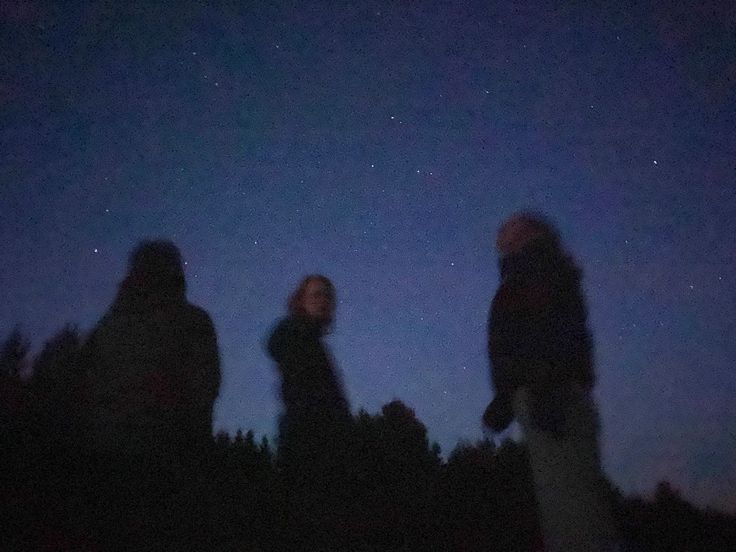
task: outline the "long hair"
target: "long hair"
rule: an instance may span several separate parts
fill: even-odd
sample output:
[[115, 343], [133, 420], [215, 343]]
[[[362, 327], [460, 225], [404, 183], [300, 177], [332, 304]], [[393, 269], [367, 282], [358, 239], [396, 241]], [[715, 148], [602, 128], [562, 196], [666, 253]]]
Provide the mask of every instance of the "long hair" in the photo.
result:
[[125, 306], [137, 300], [172, 301], [186, 301], [186, 284], [180, 252], [172, 242], [163, 240], [141, 241], [130, 255], [127, 275], [120, 285], [116, 302], [116, 306]]
[[323, 284], [327, 292], [330, 303], [330, 309], [328, 319], [324, 321], [324, 327], [329, 328], [332, 324], [334, 320], [334, 314], [336, 306], [336, 291], [334, 285], [327, 277], [320, 274], [312, 274], [303, 278], [294, 292], [289, 297], [287, 304], [287, 309], [290, 316], [302, 318], [307, 318], [307, 314], [304, 308], [304, 297], [309, 283], [313, 281], [317, 281]]

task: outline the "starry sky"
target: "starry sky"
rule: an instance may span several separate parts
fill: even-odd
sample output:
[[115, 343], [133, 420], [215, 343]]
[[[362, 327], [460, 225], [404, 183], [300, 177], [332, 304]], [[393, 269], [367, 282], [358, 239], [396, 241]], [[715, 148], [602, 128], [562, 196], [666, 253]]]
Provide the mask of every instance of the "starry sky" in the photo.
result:
[[480, 415], [491, 397], [485, 346], [486, 311], [499, 279], [493, 237], [502, 220], [518, 209], [540, 209], [556, 222], [568, 247], [582, 266], [596, 353], [605, 469], [626, 492], [650, 493], [659, 479], [668, 479], [695, 503], [736, 511], [736, 296], [734, 284], [736, 220], [736, 10], [718, 2], [603, 7], [609, 3], [509, 2], [465, 1], [247, 2], [206, 3], [42, 2], [12, 0], [0, 3], [0, 331], [7, 334], [17, 322], [38, 347], [69, 321], [87, 331], [108, 307], [123, 276], [128, 252], [143, 237], [169, 237], [183, 250], [191, 300], [209, 311], [218, 331], [224, 378], [215, 414], [215, 428], [273, 434], [279, 409], [275, 371], [262, 346], [272, 324], [284, 313], [286, 296], [303, 275], [319, 271], [334, 280], [339, 298], [336, 327], [327, 340], [339, 366], [353, 408], [375, 412], [395, 397], [410, 405], [447, 454], [459, 440], [481, 439]]

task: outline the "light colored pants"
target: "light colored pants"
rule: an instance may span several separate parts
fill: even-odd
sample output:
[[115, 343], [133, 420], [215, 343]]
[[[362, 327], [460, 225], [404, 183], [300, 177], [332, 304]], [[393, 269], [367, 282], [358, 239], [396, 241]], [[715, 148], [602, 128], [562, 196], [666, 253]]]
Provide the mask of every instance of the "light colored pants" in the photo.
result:
[[562, 397], [565, 411], [565, 426], [560, 434], [554, 434], [538, 429], [532, 421], [530, 407], [531, 396], [528, 389], [522, 387], [514, 395], [514, 413], [521, 427], [528, 447], [539, 514], [547, 552], [606, 552], [619, 550], [619, 540], [610, 507], [603, 494], [603, 477], [600, 464], [598, 441], [599, 422], [594, 402], [590, 394], [578, 386], [574, 385], [566, 389]]

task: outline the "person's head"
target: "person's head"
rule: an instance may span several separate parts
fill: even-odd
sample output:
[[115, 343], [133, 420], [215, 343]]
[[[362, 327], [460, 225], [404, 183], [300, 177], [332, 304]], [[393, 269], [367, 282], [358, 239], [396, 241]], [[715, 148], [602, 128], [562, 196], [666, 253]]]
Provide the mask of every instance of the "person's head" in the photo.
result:
[[531, 244], [543, 243], [554, 251], [559, 251], [561, 246], [558, 232], [554, 227], [543, 215], [527, 212], [521, 212], [513, 215], [503, 222], [498, 231], [496, 241], [496, 247], [499, 254], [502, 258], [519, 253]]
[[322, 275], [309, 275], [302, 280], [297, 288], [291, 295], [288, 302], [288, 310], [290, 315], [310, 319], [318, 322], [323, 328], [328, 326], [333, 322], [336, 303], [336, 293], [332, 282], [326, 277]]
[[128, 272], [121, 287], [126, 291], [150, 297], [156, 297], [176, 299], [184, 299], [186, 291], [185, 277], [180, 253], [178, 249], [172, 242], [163, 240], [143, 241], [138, 244], [129, 257]]

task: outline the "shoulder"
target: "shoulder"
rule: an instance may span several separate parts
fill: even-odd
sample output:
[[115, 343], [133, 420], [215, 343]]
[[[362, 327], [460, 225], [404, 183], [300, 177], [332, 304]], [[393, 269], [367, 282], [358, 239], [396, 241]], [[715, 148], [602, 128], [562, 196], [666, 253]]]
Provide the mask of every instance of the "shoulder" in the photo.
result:
[[278, 338], [297, 335], [303, 333], [302, 325], [299, 320], [292, 317], [286, 317], [277, 321], [273, 328], [271, 335], [272, 338]]
[[303, 321], [293, 317], [287, 317], [278, 321], [275, 325], [268, 338], [267, 347], [269, 353], [275, 360], [279, 361], [290, 350], [309, 339], [309, 331], [307, 326]]
[[269, 341], [286, 339], [294, 337], [302, 333], [301, 325], [298, 320], [292, 317], [286, 317], [277, 321], [270, 333]]
[[184, 307], [184, 318], [190, 330], [205, 333], [214, 333], [215, 331], [213, 322], [209, 314], [205, 310], [198, 306], [187, 303]]

